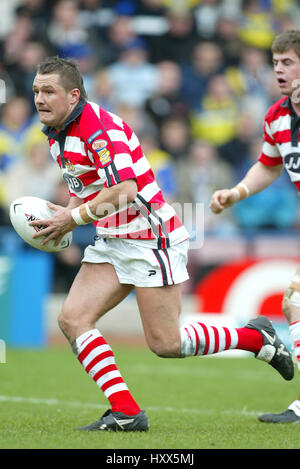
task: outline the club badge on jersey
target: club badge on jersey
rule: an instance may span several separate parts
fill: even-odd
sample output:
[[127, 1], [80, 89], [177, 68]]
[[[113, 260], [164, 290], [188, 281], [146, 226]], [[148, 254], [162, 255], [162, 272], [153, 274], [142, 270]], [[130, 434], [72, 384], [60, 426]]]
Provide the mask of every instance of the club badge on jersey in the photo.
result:
[[69, 172], [75, 172], [75, 167], [73, 163], [68, 159], [65, 159], [65, 165]]

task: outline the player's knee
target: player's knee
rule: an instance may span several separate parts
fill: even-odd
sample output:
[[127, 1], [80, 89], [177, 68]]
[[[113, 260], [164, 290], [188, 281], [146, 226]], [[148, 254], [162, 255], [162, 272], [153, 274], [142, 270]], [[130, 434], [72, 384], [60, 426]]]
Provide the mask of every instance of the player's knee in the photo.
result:
[[66, 337], [71, 338], [75, 336], [76, 338], [76, 332], [79, 326], [79, 322], [72, 312], [67, 308], [69, 307], [64, 306], [59, 316], [58, 317], [58, 323], [61, 330], [64, 334]]
[[297, 291], [290, 287], [285, 291], [285, 292], [282, 303], [282, 310], [288, 321], [288, 322], [292, 322], [294, 319], [295, 314], [298, 316], [300, 312], [300, 292]]
[[71, 328], [70, 322], [67, 316], [64, 315], [62, 311], [58, 317], [58, 324], [62, 332], [66, 335], [68, 335], [69, 331]]
[[177, 341], [172, 342], [168, 342], [161, 340], [152, 340], [149, 342], [149, 346], [152, 352], [156, 354], [158, 357], [163, 358], [176, 358], [180, 357], [180, 346], [177, 342]]

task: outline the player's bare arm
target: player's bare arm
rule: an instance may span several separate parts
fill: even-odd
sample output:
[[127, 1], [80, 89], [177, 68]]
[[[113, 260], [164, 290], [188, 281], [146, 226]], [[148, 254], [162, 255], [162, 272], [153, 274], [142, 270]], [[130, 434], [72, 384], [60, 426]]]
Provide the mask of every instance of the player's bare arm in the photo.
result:
[[78, 226], [96, 221], [104, 217], [106, 217], [125, 207], [132, 202], [133, 202], [137, 194], [137, 185], [135, 179], [128, 179], [114, 186], [107, 188], [103, 188], [94, 199], [72, 210], [72, 216]]
[[232, 205], [245, 198], [260, 192], [270, 185], [279, 177], [283, 170], [283, 165], [267, 166], [257, 161], [250, 169], [245, 176], [234, 188], [228, 189], [222, 189], [215, 192], [212, 196], [210, 204], [210, 208], [214, 214], [220, 214], [224, 209], [232, 206]]
[[[88, 203], [91, 213], [99, 219], [109, 215], [133, 202], [136, 197], [137, 193], [137, 185], [135, 179], [129, 179], [109, 188], [103, 188], [97, 197], [96, 197]], [[85, 210], [85, 206], [80, 207], [80, 211], [84, 216]]]
[[137, 186], [135, 180], [129, 179], [109, 188], [103, 188], [99, 194], [91, 201], [84, 204], [76, 197], [71, 197], [68, 206], [65, 208], [54, 204], [48, 203], [49, 207], [55, 212], [52, 218], [45, 220], [39, 220], [31, 223], [33, 226], [37, 224], [47, 227], [37, 233], [32, 237], [46, 236], [41, 244], [45, 244], [52, 239], [56, 239], [56, 246], [66, 233], [75, 229], [78, 225], [91, 223], [115, 212], [135, 199], [137, 192]]
[[83, 203], [82, 199], [76, 196], [71, 196], [67, 205], [66, 208], [70, 210], [79, 206]]

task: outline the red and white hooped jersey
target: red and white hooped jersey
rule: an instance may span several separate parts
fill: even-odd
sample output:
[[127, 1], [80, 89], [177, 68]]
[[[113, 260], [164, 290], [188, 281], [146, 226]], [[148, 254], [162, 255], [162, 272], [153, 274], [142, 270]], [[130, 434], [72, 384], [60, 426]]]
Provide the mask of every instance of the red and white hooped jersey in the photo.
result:
[[189, 234], [174, 210], [165, 200], [161, 191], [157, 184], [151, 167], [141, 148], [138, 138], [129, 126], [118, 116], [105, 110], [94, 103], [90, 102], [80, 101], [67, 120], [62, 130], [58, 132], [49, 126], [42, 129], [49, 139], [50, 152], [61, 168], [63, 178], [68, 183], [70, 195], [78, 197], [85, 202], [94, 198], [103, 187], [110, 187], [128, 179], [136, 179], [138, 193], [133, 203], [128, 204], [126, 208], [116, 212], [95, 222], [99, 236], [104, 237], [120, 237], [133, 240], [146, 241], [147, 246], [162, 249], [178, 243], [189, 238]]
[[265, 117], [264, 124], [264, 138], [262, 152], [258, 159], [262, 163], [268, 166], [284, 165], [292, 181], [300, 193], [300, 153], [299, 138], [300, 118], [295, 112], [288, 97], [284, 97], [271, 106]]

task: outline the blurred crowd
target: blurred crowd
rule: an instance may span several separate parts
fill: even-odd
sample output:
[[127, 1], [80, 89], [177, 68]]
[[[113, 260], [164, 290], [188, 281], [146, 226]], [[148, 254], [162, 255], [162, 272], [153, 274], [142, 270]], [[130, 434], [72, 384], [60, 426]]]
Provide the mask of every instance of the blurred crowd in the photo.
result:
[[[202, 204], [204, 211], [204, 230], [221, 237], [243, 229], [294, 229], [298, 223], [298, 196], [285, 175], [264, 192], [242, 202], [236, 208], [218, 217], [210, 213], [208, 205], [212, 192], [218, 188], [231, 187], [257, 159], [261, 149], [263, 117], [269, 106], [281, 97], [273, 75], [270, 47], [275, 35], [285, 30], [300, 28], [300, 2], [295, 0], [16, 0], [0, 0], [0, 225], [9, 225], [8, 208], [12, 200], [21, 195], [37, 196], [62, 204], [68, 197], [55, 163], [51, 159], [34, 108], [32, 86], [37, 64], [46, 56], [58, 55], [75, 59], [83, 76], [89, 99], [122, 117], [136, 132], [168, 201], [183, 204]], [[183, 221], [193, 233], [196, 229], [192, 217]]]

